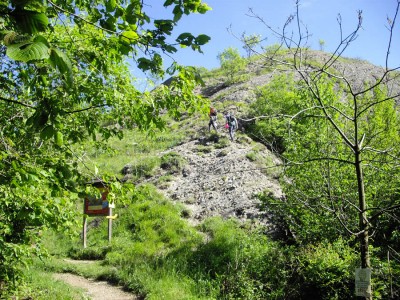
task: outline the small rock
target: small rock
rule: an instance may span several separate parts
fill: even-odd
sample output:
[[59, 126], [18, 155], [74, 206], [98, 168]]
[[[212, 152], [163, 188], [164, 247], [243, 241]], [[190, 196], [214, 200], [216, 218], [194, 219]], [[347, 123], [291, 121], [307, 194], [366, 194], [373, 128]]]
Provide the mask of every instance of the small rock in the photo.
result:
[[122, 175], [131, 174], [133, 174], [133, 166], [132, 164], [128, 164], [124, 166], [121, 171], [120, 171]]

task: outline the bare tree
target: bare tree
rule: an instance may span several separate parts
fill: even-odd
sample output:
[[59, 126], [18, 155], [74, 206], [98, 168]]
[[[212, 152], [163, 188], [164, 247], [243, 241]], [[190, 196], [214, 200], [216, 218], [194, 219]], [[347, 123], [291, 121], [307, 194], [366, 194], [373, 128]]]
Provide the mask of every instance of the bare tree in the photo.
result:
[[[382, 214], [392, 214], [400, 208], [398, 202], [388, 202], [383, 205], [375, 207], [367, 196], [366, 190], [368, 186], [365, 179], [365, 168], [379, 168], [383, 164], [391, 164], [394, 174], [398, 174], [400, 161], [398, 149], [372, 147], [371, 141], [384, 133], [364, 130], [361, 125], [380, 104], [389, 102], [394, 104], [400, 99], [399, 86], [399, 67], [389, 68], [389, 60], [395, 26], [400, 5], [400, 0], [396, 0], [397, 4], [393, 18], [388, 20], [388, 42], [386, 54], [385, 65], [379, 74], [374, 73], [368, 74], [362, 78], [346, 69], [346, 64], [341, 63], [341, 58], [349, 45], [355, 41], [362, 26], [362, 12], [358, 11], [358, 23], [354, 30], [347, 34], [343, 32], [341, 15], [337, 19], [339, 28], [340, 42], [332, 53], [322, 55], [322, 63], [316, 64], [311, 62], [315, 53], [309, 49], [308, 44], [310, 35], [307, 28], [301, 21], [299, 7], [299, 0], [296, 0], [296, 13], [288, 17], [281, 31], [273, 28], [251, 9], [248, 16], [258, 19], [266, 28], [269, 33], [280, 39], [280, 44], [274, 52], [259, 53], [270, 65], [280, 66], [287, 70], [294, 70], [297, 77], [308, 92], [310, 104], [307, 109], [298, 112], [289, 119], [293, 120], [306, 113], [308, 117], [324, 118], [335, 135], [339, 136], [349, 154], [346, 159], [340, 159], [341, 163], [349, 165], [354, 179], [355, 193], [358, 203], [346, 202], [351, 209], [356, 211], [358, 216], [358, 226], [355, 230], [346, 224], [346, 219], [333, 203], [329, 209], [337, 218], [348, 233], [357, 237], [359, 241], [361, 268], [371, 268], [369, 244], [370, 236], [376, 228], [373, 224]], [[321, 91], [321, 82], [326, 78], [343, 87], [343, 101], [347, 101], [348, 107], [332, 104]], [[331, 154], [326, 156], [319, 155], [299, 162], [287, 161], [286, 165], [291, 166], [325, 160], [330, 161], [339, 161], [338, 157]], [[377, 90], [384, 87], [387, 92], [383, 97], [373, 97]], [[366, 299], [373, 299], [370, 294]]]

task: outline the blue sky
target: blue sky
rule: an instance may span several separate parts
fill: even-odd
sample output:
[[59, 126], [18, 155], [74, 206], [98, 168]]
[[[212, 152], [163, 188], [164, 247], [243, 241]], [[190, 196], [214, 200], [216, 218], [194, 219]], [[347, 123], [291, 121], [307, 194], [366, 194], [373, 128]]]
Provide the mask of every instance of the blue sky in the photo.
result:
[[[174, 55], [174, 59], [181, 64], [203, 67], [210, 69], [219, 67], [218, 54], [230, 47], [236, 48], [245, 56], [243, 46], [232, 34], [227, 31], [228, 26], [239, 37], [244, 31], [246, 35], [258, 34], [268, 39], [262, 43], [266, 46], [273, 44], [277, 41], [259, 20], [247, 16], [251, 7], [267, 24], [276, 29], [281, 29], [289, 15], [295, 12], [295, 0], [202, 0], [213, 9], [204, 15], [198, 14], [183, 17], [175, 31], [176, 36], [183, 32], [190, 32], [195, 35], [206, 34], [211, 37], [211, 41], [203, 47], [203, 55], [184, 48]], [[357, 15], [358, 10], [363, 10], [363, 24], [357, 40], [352, 44], [344, 54], [345, 57], [365, 59], [377, 65], [384, 65], [389, 37], [389, 32], [387, 28], [387, 17], [393, 18], [398, 0], [302, 0], [300, 4], [300, 17], [312, 35], [308, 44], [314, 49], [320, 49], [319, 40], [325, 41], [324, 51], [333, 52], [340, 40], [340, 32], [337, 17], [340, 12], [344, 35], [348, 35], [358, 22]], [[392, 41], [392, 48], [389, 66], [400, 66], [400, 15], [398, 17], [395, 34]], [[158, 17], [169, 11], [156, 3], [149, 14], [153, 17]]]

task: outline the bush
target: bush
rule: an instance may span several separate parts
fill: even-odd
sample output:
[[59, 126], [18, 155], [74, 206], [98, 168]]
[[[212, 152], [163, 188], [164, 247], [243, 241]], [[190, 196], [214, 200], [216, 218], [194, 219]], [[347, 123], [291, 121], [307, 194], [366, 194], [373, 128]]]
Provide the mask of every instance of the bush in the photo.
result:
[[280, 248], [279, 244], [269, 240], [261, 233], [255, 230], [246, 229], [241, 227], [237, 221], [231, 220], [225, 221], [219, 218], [210, 218], [202, 224], [201, 228], [211, 239], [199, 247], [192, 256], [192, 264], [201, 274], [210, 276], [209, 280], [213, 280], [218, 282], [220, 289], [219, 299], [283, 299], [285, 294], [286, 285], [289, 272], [285, 272], [285, 261], [286, 263], [285, 251]]
[[183, 168], [186, 164], [186, 160], [177, 153], [175, 152], [169, 152], [161, 157], [161, 162], [160, 167], [166, 170], [168, 170], [172, 173], [176, 173], [182, 170]]
[[357, 261], [357, 256], [353, 249], [346, 244], [340, 237], [338, 240], [332, 243], [322, 242], [315, 246], [308, 246], [299, 250], [298, 257], [298, 273], [297, 283], [301, 299], [351, 299], [355, 298], [354, 273]]
[[157, 179], [156, 184], [159, 189], [164, 189], [168, 188], [170, 184], [174, 179], [175, 178], [171, 175], [164, 175], [166, 176], [161, 176]]
[[214, 147], [217, 149], [222, 149], [227, 147], [230, 146], [231, 142], [230, 141], [227, 137], [222, 137], [221, 139], [220, 137], [217, 143], [215, 143]]
[[101, 260], [105, 258], [107, 254], [111, 250], [111, 246], [105, 246], [101, 247], [97, 247], [81, 248], [77, 248], [73, 247], [68, 253], [70, 257], [75, 259], [82, 260]]
[[133, 172], [132, 174], [136, 177], [138, 178], [143, 177], [149, 177], [153, 175], [154, 173], [155, 167], [158, 166], [159, 161], [158, 158], [154, 157], [145, 157], [133, 164], [132, 168]]
[[246, 155], [246, 159], [247, 158], [251, 161], [253, 162], [257, 160], [257, 153], [253, 151], [250, 152], [249, 151]]
[[212, 148], [209, 146], [202, 145], [198, 145], [195, 150], [196, 151], [202, 153], [210, 153], [212, 152]]

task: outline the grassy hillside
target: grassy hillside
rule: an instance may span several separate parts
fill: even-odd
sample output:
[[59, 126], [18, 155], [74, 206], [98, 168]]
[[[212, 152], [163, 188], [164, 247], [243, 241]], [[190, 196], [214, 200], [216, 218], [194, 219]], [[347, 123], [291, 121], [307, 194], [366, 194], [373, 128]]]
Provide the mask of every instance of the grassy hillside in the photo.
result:
[[[195, 225], [190, 220], [190, 211], [187, 206], [193, 199], [181, 202], [168, 199], [162, 190], [180, 174], [185, 163], [180, 160], [183, 156], [165, 156], [179, 145], [184, 147], [187, 142], [201, 140], [195, 149], [200, 156], [216, 150], [220, 153], [232, 146], [223, 130], [218, 135], [208, 132], [206, 112], [195, 116], [184, 116], [179, 120], [169, 120], [167, 131], [154, 133], [150, 136], [136, 130], [126, 130], [123, 140], [114, 139], [107, 146], [96, 143], [84, 145], [75, 151], [82, 159], [81, 169], [89, 179], [95, 176], [99, 169], [102, 175], [123, 179], [122, 168], [129, 164], [133, 172], [118, 192], [116, 200], [118, 217], [114, 222], [112, 243], [107, 242], [107, 221], [100, 217], [89, 219], [88, 248], [82, 249], [80, 236], [82, 203], [77, 203], [76, 222], [68, 233], [44, 231], [44, 248], [48, 249], [48, 256], [35, 259], [34, 267], [26, 273], [31, 282], [20, 290], [22, 296], [28, 295], [35, 299], [54, 299], [54, 295], [60, 295], [58, 299], [79, 299], [79, 292], [66, 289], [65, 285], [51, 279], [52, 272], [70, 272], [119, 284], [144, 299], [354, 299], [354, 270], [359, 264], [356, 239], [342, 233], [333, 225], [331, 216], [324, 215], [320, 218], [310, 214], [318, 205], [304, 207], [301, 203], [291, 202], [283, 197], [278, 199], [267, 189], [259, 196], [266, 212], [273, 215], [270, 219], [288, 235], [278, 237], [269, 234], [265, 226], [247, 222], [239, 222], [237, 218], [210, 217]], [[206, 84], [199, 89], [220, 112], [231, 109], [240, 120], [242, 126], [234, 146], [249, 149], [244, 155], [258, 170], [279, 162], [283, 158], [265, 154], [266, 146], [278, 156], [289, 148], [286, 123], [272, 118], [265, 121], [246, 121], [270, 111], [259, 103], [260, 99], [267, 99], [277, 107], [269, 108], [274, 113], [282, 112], [278, 108], [288, 112], [297, 104], [294, 89], [299, 87], [286, 79], [291, 77], [286, 69], [280, 70], [265, 66], [262, 60], [253, 57], [247, 61], [247, 67], [229, 80], [223, 70], [202, 71]], [[399, 256], [391, 256], [390, 260], [383, 256], [386, 240], [375, 244], [373, 291], [376, 300], [399, 296], [400, 286], [394, 279], [400, 276]], [[266, 175], [283, 182], [291, 183], [279, 170]], [[65, 259], [96, 260], [94, 264], [74, 264]], [[360, 62], [343, 59], [338, 63], [360, 68]], [[398, 229], [398, 223], [384, 220], [390, 223], [388, 231]], [[296, 128], [298, 133], [310, 124], [305, 123]], [[313, 184], [309, 183], [310, 193], [314, 196]], [[392, 235], [391, 246], [398, 238]], [[168, 169], [162, 168], [162, 164], [168, 165]], [[315, 57], [326, 54], [315, 53]], [[222, 175], [220, 181], [227, 180]]]

